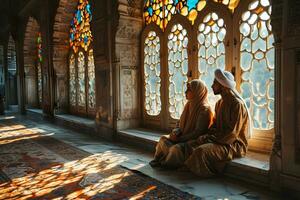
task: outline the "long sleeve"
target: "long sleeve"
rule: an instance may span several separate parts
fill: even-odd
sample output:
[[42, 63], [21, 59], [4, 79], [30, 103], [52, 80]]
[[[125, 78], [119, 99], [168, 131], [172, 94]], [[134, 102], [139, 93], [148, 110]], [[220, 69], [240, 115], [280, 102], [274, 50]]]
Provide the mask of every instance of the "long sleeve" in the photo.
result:
[[197, 138], [201, 135], [205, 134], [207, 132], [210, 121], [210, 112], [208, 110], [204, 110], [206, 111], [203, 111], [199, 114], [196, 122], [196, 126], [194, 130], [189, 133], [186, 134], [179, 137], [179, 142], [186, 142], [190, 140], [193, 140]]
[[246, 110], [243, 104], [239, 103], [234, 103], [228, 111], [231, 113], [226, 113], [225, 117], [226, 116], [227, 116], [223, 121], [222, 125], [222, 130], [218, 129], [215, 130], [216, 132], [212, 134], [209, 138], [211, 140], [221, 144], [226, 144], [230, 145], [231, 144], [237, 140], [239, 135], [243, 130], [241, 130], [245, 128], [245, 115], [247, 115]]

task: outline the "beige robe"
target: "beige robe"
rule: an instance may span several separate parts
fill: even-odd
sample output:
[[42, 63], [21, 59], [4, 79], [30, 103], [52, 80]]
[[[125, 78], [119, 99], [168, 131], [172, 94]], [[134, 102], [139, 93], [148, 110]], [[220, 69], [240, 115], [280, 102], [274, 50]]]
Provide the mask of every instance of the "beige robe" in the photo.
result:
[[206, 108], [201, 110], [201, 111], [198, 115], [196, 120], [195, 129], [192, 131], [183, 135], [182, 135], [178, 138], [178, 142], [174, 143], [168, 139], [168, 135], [164, 136], [161, 137], [157, 145], [156, 146], [156, 150], [154, 158], [161, 163], [162, 166], [169, 167], [175, 167], [179, 165], [182, 165], [184, 160], [183, 161], [182, 157], [180, 153], [179, 155], [177, 149], [181, 149], [181, 144], [188, 141], [197, 139], [200, 135], [202, 135], [206, 133], [211, 122], [211, 112], [208, 106]]
[[[223, 96], [222, 99], [217, 102], [216, 107], [214, 124], [207, 135], [202, 136], [186, 145], [182, 154], [183, 159], [187, 159], [184, 164], [186, 165], [189, 170], [198, 175], [204, 177], [209, 177], [223, 171], [226, 163], [236, 157], [240, 157], [245, 155], [247, 150], [247, 141], [249, 121], [247, 110], [242, 100], [230, 91]], [[187, 157], [184, 157], [185, 151], [192, 152], [191, 156]]]

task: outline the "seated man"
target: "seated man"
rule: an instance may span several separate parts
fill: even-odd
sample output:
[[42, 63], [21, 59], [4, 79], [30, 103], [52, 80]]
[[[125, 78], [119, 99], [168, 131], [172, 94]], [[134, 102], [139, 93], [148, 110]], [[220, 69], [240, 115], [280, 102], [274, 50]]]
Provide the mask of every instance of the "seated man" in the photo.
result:
[[161, 166], [166, 167], [178, 166], [183, 164], [183, 160], [179, 158], [173, 153], [175, 149], [179, 148], [177, 144], [193, 140], [206, 133], [209, 127], [212, 122], [212, 117], [213, 115], [209, 106], [207, 98], [208, 91], [205, 85], [199, 80], [193, 80], [187, 84], [186, 97], [188, 101], [187, 102], [181, 115], [179, 122], [179, 127], [173, 130], [171, 134], [166, 136], [162, 136], [156, 147], [156, 152], [153, 160], [149, 164], [153, 167]]
[[235, 83], [233, 75], [229, 72], [218, 69], [215, 72], [215, 79], [212, 88], [215, 95], [220, 94], [222, 98], [216, 103], [214, 123], [207, 134], [200, 137], [196, 140], [188, 142], [187, 146], [185, 147], [185, 151], [192, 151], [191, 156], [188, 157], [184, 163], [186, 168], [187, 168], [194, 173], [202, 177], [208, 177], [216, 174], [222, 172], [227, 161], [229, 161], [236, 157], [240, 157], [245, 155], [247, 150], [247, 138], [250, 134], [251, 129], [249, 112], [245, 103], [235, 89]]

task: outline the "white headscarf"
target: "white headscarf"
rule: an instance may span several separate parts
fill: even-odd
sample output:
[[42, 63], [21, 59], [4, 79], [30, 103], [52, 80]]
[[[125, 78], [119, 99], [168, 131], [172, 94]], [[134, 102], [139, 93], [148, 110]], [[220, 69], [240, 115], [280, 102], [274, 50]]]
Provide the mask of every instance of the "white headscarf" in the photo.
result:
[[241, 96], [237, 91], [235, 88], [236, 87], [236, 83], [234, 79], [234, 76], [229, 72], [224, 70], [218, 69], [216, 69], [215, 72], [215, 79], [223, 86], [230, 89], [237, 97], [238, 98], [242, 101], [247, 111], [248, 116], [249, 120], [249, 124], [248, 129], [249, 136], [247, 137], [251, 137], [252, 133], [252, 122], [250, 112], [244, 100]]

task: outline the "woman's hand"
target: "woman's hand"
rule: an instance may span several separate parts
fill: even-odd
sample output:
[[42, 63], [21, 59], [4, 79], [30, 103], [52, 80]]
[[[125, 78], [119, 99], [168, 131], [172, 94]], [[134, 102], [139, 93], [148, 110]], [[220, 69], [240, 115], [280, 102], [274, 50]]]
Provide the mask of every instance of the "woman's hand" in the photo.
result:
[[172, 132], [169, 136], [169, 139], [173, 142], [177, 142], [178, 140], [178, 139], [177, 135]]
[[175, 128], [173, 129], [171, 134], [173, 134], [177, 136], [178, 138], [180, 136], [182, 132], [181, 132], [180, 128]]

